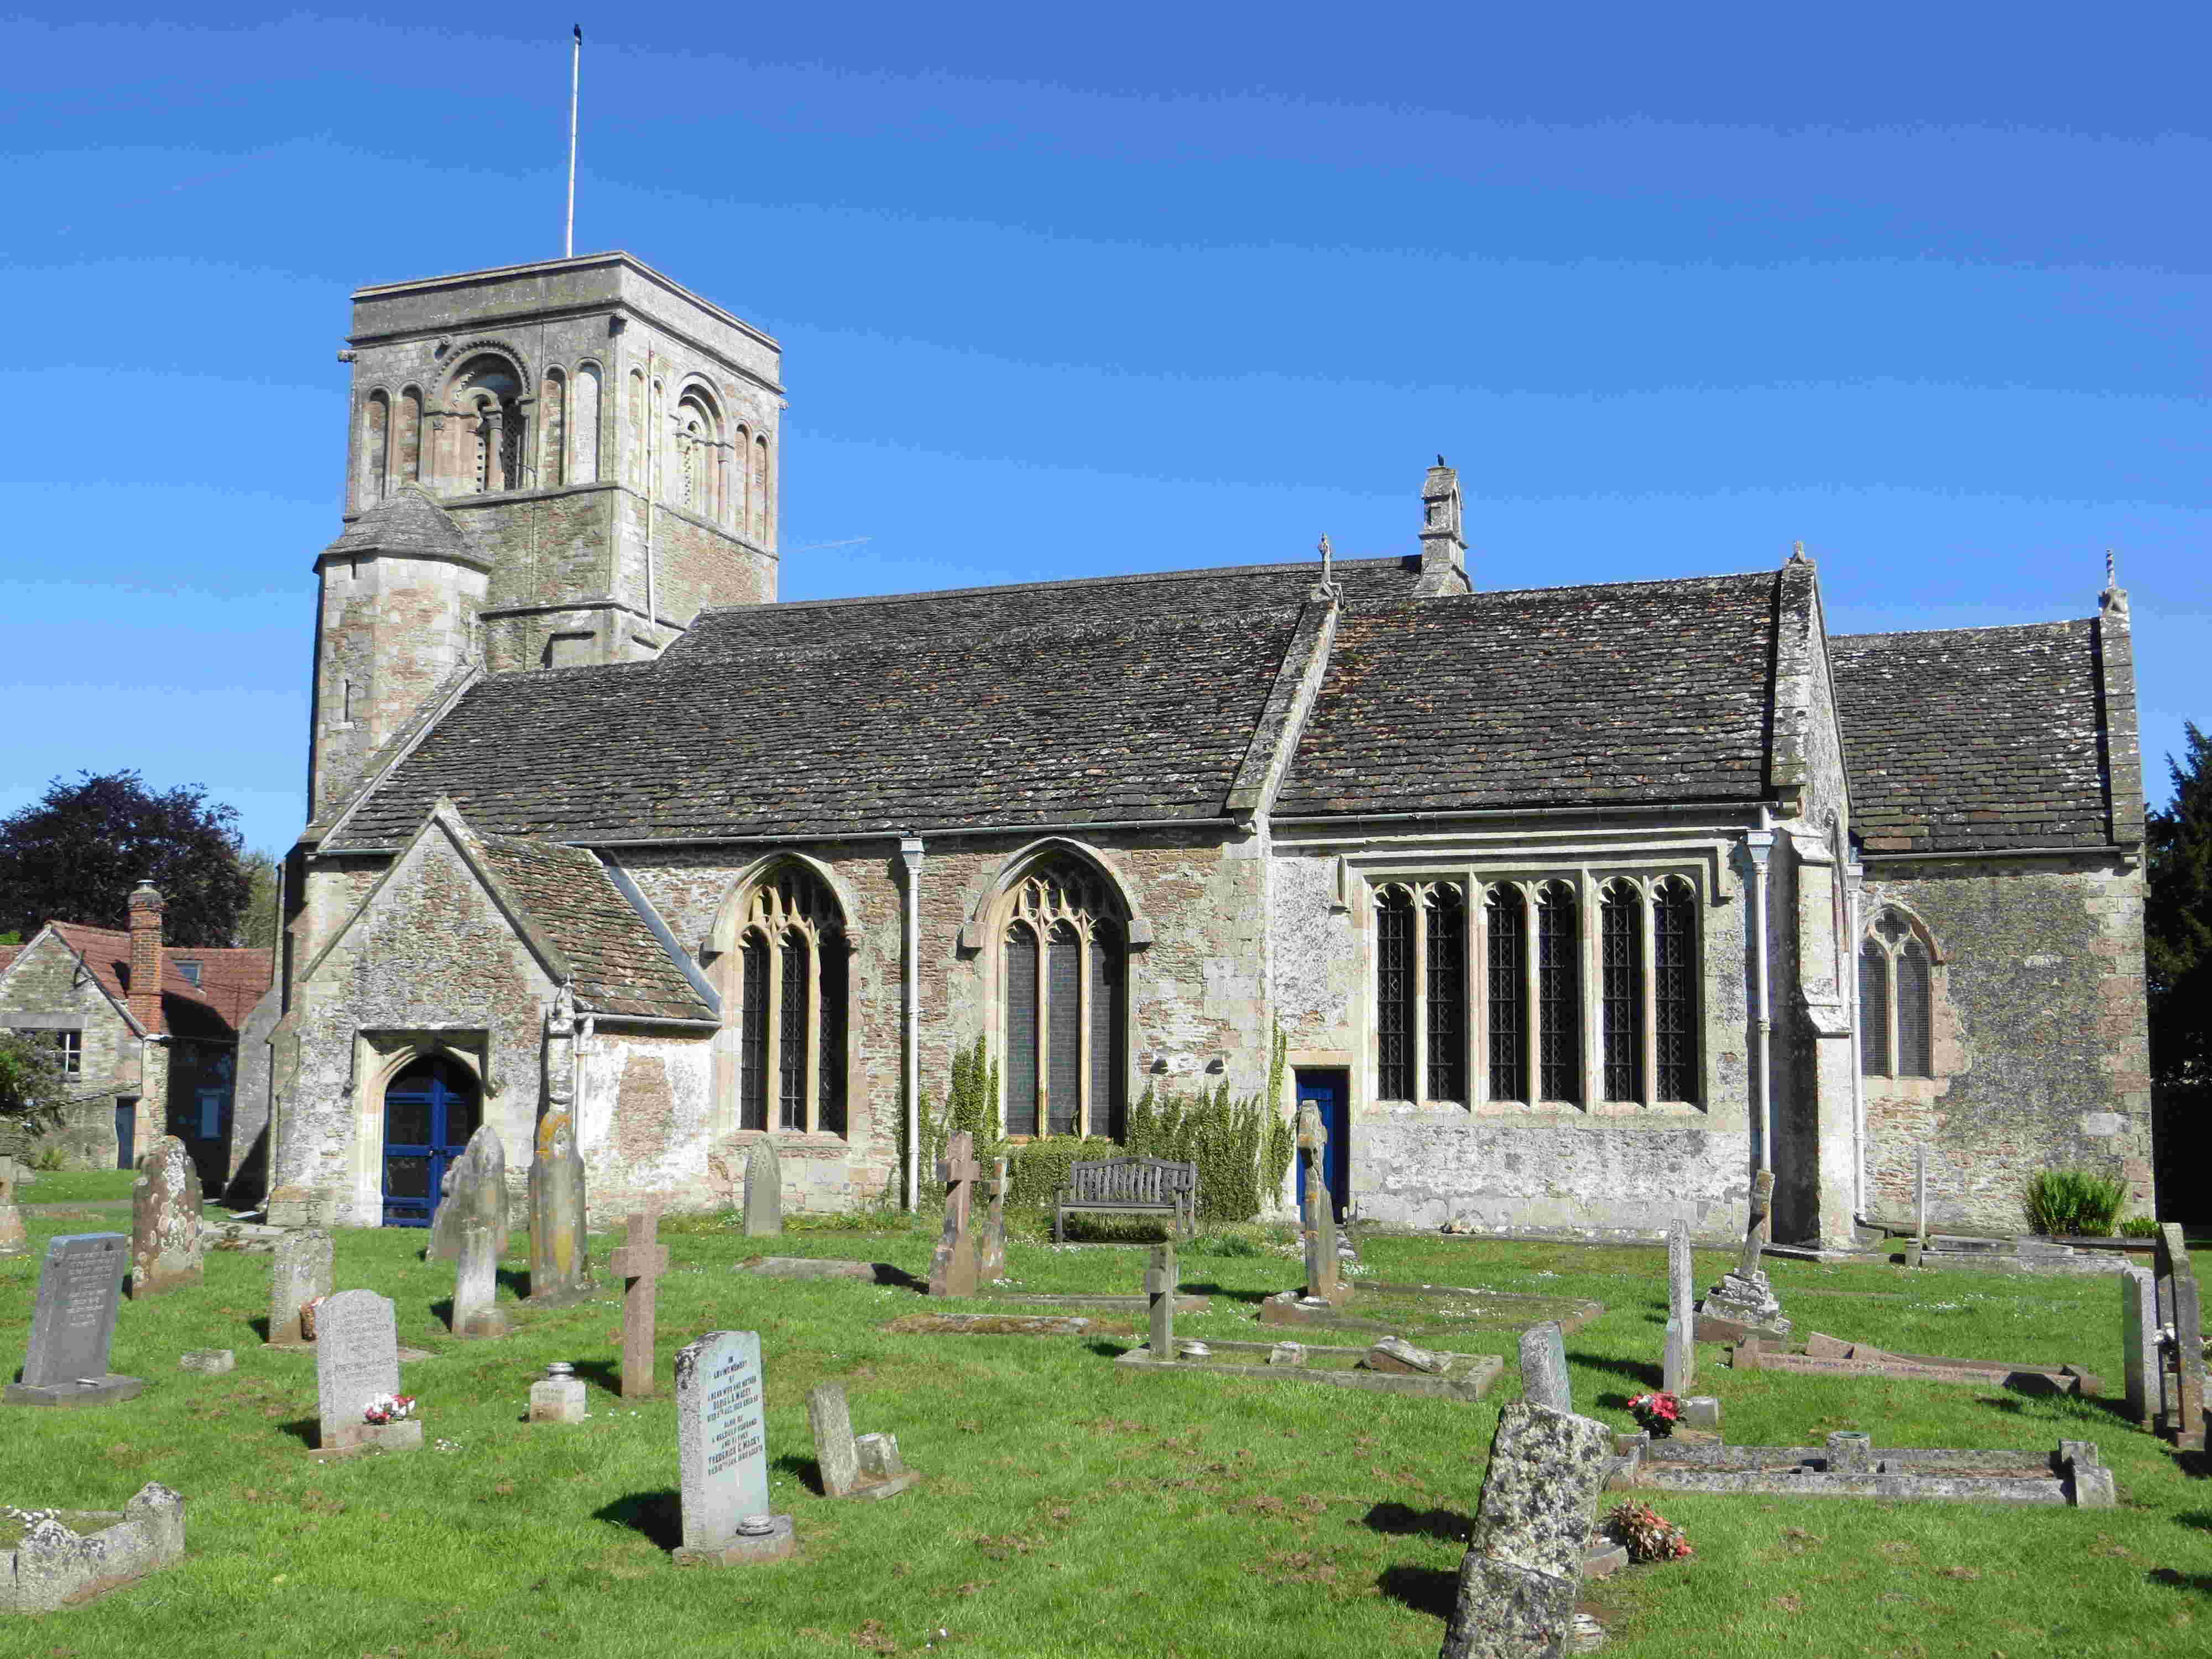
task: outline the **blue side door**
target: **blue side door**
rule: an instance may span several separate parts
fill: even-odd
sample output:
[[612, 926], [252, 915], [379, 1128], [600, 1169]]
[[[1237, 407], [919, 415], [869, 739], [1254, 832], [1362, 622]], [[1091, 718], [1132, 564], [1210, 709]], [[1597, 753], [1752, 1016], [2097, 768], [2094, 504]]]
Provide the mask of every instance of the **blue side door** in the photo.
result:
[[383, 1225], [428, 1227], [438, 1201], [447, 1165], [462, 1154], [481, 1117], [475, 1076], [457, 1061], [436, 1056], [415, 1062], [393, 1078], [385, 1091]]
[[[1340, 1069], [1300, 1069], [1295, 1073], [1295, 1095], [1301, 1109], [1310, 1103], [1317, 1107], [1327, 1132], [1327, 1145], [1323, 1156], [1322, 1176], [1330, 1195], [1334, 1218], [1340, 1222], [1345, 1216], [1349, 1191], [1349, 1099], [1348, 1073]], [[1302, 1147], [1297, 1154], [1297, 1178], [1302, 1223], [1306, 1221], [1306, 1174], [1310, 1157]]]

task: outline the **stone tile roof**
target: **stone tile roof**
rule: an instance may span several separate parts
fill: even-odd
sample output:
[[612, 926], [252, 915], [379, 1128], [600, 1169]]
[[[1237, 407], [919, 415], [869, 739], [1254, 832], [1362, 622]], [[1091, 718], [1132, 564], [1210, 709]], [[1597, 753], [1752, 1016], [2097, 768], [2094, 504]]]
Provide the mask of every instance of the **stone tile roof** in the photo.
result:
[[361, 514], [325, 551], [337, 554], [376, 551], [416, 552], [478, 561], [483, 558], [447, 510], [417, 486], [403, 486], [385, 501]]
[[578, 848], [478, 832], [472, 836], [483, 858], [571, 969], [578, 1008], [584, 1012], [644, 1018], [708, 1020], [715, 1016], [592, 854]]
[[[1082, 583], [899, 600], [765, 606], [714, 612], [657, 663], [497, 675], [472, 688], [338, 829], [331, 849], [396, 846], [445, 795], [481, 830], [589, 842], [748, 836], [822, 836], [961, 826], [1204, 818], [1220, 815], [1292, 636], [1316, 568], [1304, 565], [1245, 579]], [[1255, 595], [1282, 604], [1243, 613], [1214, 608], [1217, 600]]]
[[[670, 647], [663, 659], [678, 663], [748, 654], [759, 650], [837, 644], [857, 635], [882, 642], [932, 639], [953, 633], [1001, 633], [1024, 629], [1067, 629], [1176, 613], [1196, 619], [1302, 605], [1322, 574], [1318, 560], [1304, 562], [1061, 580], [892, 596], [723, 607], [701, 612], [687, 634]], [[1331, 573], [1348, 599], [1413, 598], [1419, 576], [1419, 557], [1334, 561]]]
[[1672, 800], [1752, 800], [1766, 790], [1766, 732], [1778, 576], [1771, 571], [1742, 575], [1446, 596], [1415, 601], [1353, 600], [1345, 605], [1326, 675], [1274, 810], [1283, 816]]
[[1925, 632], [1833, 636], [1829, 644], [1852, 792], [1853, 823], [1868, 851], [1976, 851], [2021, 847], [2103, 846], [2109, 839], [2096, 667], [2094, 622], [2085, 621]]
[[[273, 972], [273, 954], [266, 949], [229, 948], [207, 949], [165, 945], [162, 958], [162, 1030], [170, 1035], [221, 1041], [234, 1039], [252, 1008], [270, 986]], [[104, 991], [120, 1006], [127, 1003], [131, 951], [130, 932], [59, 921], [50, 923], [51, 930], [80, 957]], [[180, 959], [202, 963], [201, 982], [195, 986], [178, 966]]]

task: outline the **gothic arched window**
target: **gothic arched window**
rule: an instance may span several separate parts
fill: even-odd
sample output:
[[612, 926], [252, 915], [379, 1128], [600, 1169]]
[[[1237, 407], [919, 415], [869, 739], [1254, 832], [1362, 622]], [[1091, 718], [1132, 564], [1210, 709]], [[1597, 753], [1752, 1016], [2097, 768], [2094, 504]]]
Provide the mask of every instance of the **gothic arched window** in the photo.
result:
[[1859, 1007], [1861, 1070], [1866, 1075], [1932, 1079], [1934, 992], [1931, 946], [1899, 912], [1887, 909], [1877, 916], [1861, 942], [1859, 958]]
[[1409, 1101], [1414, 1099], [1413, 1048], [1415, 1022], [1414, 968], [1414, 906], [1412, 894], [1404, 887], [1392, 886], [1383, 889], [1376, 896], [1376, 931], [1377, 1096], [1385, 1100]]
[[422, 437], [422, 394], [417, 386], [410, 386], [403, 389], [399, 401], [393, 472], [393, 483], [417, 483], [422, 477], [421, 454]]
[[1699, 1051], [1697, 987], [1697, 902], [1692, 884], [1677, 876], [1658, 882], [1652, 900], [1653, 971], [1651, 975], [1656, 1098], [1664, 1102], [1692, 1102], [1697, 1099]]
[[1611, 1102], [1640, 1101], [1644, 1097], [1643, 904], [1641, 890], [1632, 880], [1607, 882], [1600, 895], [1600, 945], [1603, 1063], [1602, 1097]]
[[1574, 887], [1565, 881], [1552, 881], [1538, 889], [1537, 988], [1539, 1024], [1539, 1091], [1541, 1100], [1580, 1103], [1583, 1093], [1581, 1084], [1581, 962], [1577, 903]]
[[1109, 884], [1074, 858], [1054, 857], [1016, 883], [1007, 900], [1000, 935], [1005, 1132], [1021, 1135], [1090, 1133], [1119, 1139], [1126, 1131], [1126, 928]]
[[796, 863], [780, 866], [753, 886], [744, 902], [733, 987], [725, 986], [725, 1006], [737, 1011], [738, 1128], [844, 1135], [847, 1132], [848, 945], [841, 910], [824, 882], [811, 871]]
[[1494, 1100], [1522, 1099], [1528, 1083], [1526, 1035], [1528, 1028], [1527, 984], [1523, 973], [1525, 900], [1518, 887], [1502, 885], [1492, 887], [1484, 904], [1486, 939], [1488, 1094]]
[[1423, 998], [1426, 1042], [1425, 1099], [1461, 1103], [1466, 1101], [1467, 1048], [1466, 1000], [1467, 991], [1467, 910], [1463, 895], [1457, 884], [1432, 884], [1425, 896], [1425, 979]]

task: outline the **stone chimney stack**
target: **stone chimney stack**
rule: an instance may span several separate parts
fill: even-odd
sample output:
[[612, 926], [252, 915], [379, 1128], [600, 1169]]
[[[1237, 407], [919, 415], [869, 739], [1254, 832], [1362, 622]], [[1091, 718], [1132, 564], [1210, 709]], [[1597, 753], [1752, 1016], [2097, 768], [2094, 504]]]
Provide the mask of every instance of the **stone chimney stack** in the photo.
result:
[[130, 1012], [149, 1036], [163, 1032], [161, 990], [163, 970], [163, 897], [149, 879], [143, 879], [131, 893], [128, 899], [131, 944], [130, 979], [127, 1000]]
[[1466, 570], [1462, 502], [1456, 473], [1439, 454], [1436, 465], [1428, 470], [1423, 487], [1424, 521], [1420, 532], [1422, 549], [1419, 576], [1415, 592], [1423, 597], [1472, 591]]

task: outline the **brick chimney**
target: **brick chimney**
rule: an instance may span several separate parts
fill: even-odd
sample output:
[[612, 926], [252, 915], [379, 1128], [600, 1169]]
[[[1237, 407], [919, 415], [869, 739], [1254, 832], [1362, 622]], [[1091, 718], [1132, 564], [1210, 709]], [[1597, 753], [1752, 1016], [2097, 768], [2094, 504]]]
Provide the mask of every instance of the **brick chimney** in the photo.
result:
[[161, 991], [163, 969], [163, 896], [149, 880], [143, 879], [128, 896], [131, 957], [127, 1003], [131, 1014], [149, 1035], [161, 1035], [163, 1030]]
[[1421, 597], [1469, 592], [1472, 585], [1466, 573], [1462, 504], [1457, 475], [1439, 454], [1436, 465], [1427, 471], [1422, 489], [1424, 514], [1420, 537], [1422, 546], [1419, 576], [1414, 592]]

